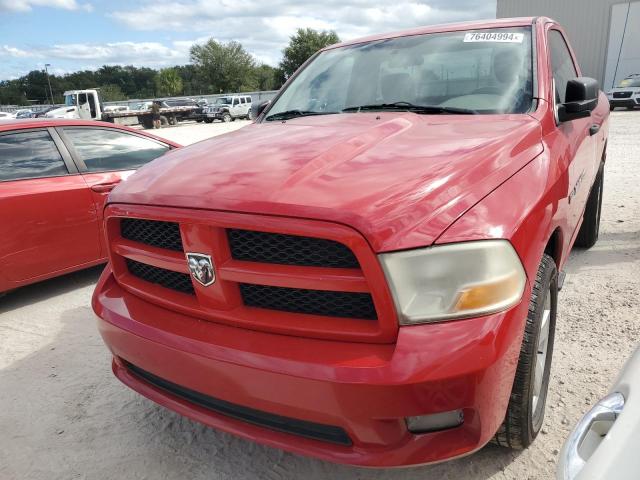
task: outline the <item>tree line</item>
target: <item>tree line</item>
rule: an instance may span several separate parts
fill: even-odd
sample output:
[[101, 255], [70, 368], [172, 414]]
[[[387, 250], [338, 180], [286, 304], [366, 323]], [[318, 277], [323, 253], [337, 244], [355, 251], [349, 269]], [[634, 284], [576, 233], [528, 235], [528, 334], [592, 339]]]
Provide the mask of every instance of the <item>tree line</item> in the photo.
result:
[[[308, 29], [298, 29], [282, 52], [284, 57], [277, 67], [258, 62], [238, 41], [219, 42], [212, 38], [203, 44], [194, 44], [190, 50], [190, 63], [158, 70], [146, 67], [105, 65], [96, 70], [85, 70], [62, 75], [49, 75], [54, 103], [63, 103], [63, 91], [99, 87], [104, 101], [116, 101], [137, 98], [148, 98], [172, 96], [194, 96], [223, 93], [276, 90], [311, 56], [320, 49], [341, 41], [334, 31], [319, 31]], [[51, 103], [46, 72], [42, 70], [33, 70], [18, 79], [0, 81], [0, 104], [26, 105]]]

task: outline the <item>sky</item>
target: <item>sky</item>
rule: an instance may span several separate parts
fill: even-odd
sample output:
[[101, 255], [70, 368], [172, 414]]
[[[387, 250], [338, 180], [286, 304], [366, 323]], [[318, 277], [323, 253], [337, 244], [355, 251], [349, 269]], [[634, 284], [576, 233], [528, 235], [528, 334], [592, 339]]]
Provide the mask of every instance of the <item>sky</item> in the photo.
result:
[[189, 48], [195, 43], [202, 43], [210, 38], [223, 42], [237, 40], [260, 61], [276, 67], [281, 58], [281, 52], [296, 29], [302, 27], [336, 31], [343, 41], [375, 33], [405, 29], [416, 26], [495, 17], [496, 7], [495, 0], [179, 0], [128, 0], [0, 0], [0, 80], [14, 79], [35, 69], [44, 69], [45, 62], [51, 64], [49, 71], [59, 75], [85, 69], [96, 69], [103, 65], [131, 65], [158, 68], [189, 63]]

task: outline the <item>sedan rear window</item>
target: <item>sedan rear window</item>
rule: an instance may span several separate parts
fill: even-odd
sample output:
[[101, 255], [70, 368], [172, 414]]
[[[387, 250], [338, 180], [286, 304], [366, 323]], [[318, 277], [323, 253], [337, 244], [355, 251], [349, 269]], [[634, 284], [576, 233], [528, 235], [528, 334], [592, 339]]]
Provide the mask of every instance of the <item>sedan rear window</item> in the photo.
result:
[[88, 172], [136, 169], [162, 155], [169, 150], [169, 147], [153, 140], [124, 132], [95, 128], [65, 128], [64, 132], [71, 142], [77, 154], [84, 163]]
[[55, 144], [47, 130], [23, 132], [0, 135], [0, 181], [59, 176], [69, 174], [66, 166]]

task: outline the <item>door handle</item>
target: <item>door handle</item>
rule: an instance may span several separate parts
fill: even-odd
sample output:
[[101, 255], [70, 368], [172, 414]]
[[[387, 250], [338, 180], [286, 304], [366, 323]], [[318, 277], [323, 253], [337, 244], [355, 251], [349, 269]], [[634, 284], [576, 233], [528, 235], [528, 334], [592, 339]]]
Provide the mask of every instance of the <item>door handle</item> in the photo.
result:
[[596, 134], [600, 129], [600, 125], [598, 124], [592, 124], [590, 128], [589, 127], [589, 132], [590, 136], [592, 136]]
[[115, 182], [111, 183], [108, 183], [98, 184], [91, 186], [91, 190], [97, 193], [107, 193], [114, 189], [115, 187], [119, 182]]

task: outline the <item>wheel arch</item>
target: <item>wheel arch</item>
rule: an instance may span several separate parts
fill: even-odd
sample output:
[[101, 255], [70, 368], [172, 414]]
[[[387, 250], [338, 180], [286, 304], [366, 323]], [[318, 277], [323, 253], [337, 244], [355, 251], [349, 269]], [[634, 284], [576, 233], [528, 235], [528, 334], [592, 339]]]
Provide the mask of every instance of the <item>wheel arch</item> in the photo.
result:
[[562, 231], [560, 227], [556, 227], [552, 232], [548, 239], [544, 249], [544, 253], [548, 255], [553, 259], [558, 269], [561, 264], [563, 251], [563, 235]]

